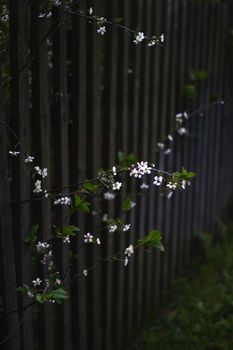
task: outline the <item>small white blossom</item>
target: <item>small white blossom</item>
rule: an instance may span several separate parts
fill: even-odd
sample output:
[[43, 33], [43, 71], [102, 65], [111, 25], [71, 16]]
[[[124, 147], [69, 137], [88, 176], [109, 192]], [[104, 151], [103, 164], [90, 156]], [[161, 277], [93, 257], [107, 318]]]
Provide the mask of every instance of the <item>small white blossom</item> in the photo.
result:
[[117, 229], [117, 225], [113, 224], [111, 225], [110, 225], [108, 229], [110, 234], [111, 233], [112, 233], [116, 231]]
[[60, 205], [58, 204], [63, 205], [71, 205], [71, 198], [69, 197], [62, 197], [58, 199], [53, 202], [54, 205]]
[[179, 135], [183, 135], [186, 134], [187, 131], [186, 128], [183, 127], [179, 129], [178, 130]]
[[61, 281], [58, 277], [55, 281], [56, 286], [57, 285], [60, 285], [61, 283]]
[[101, 35], [104, 35], [106, 31], [106, 27], [105, 26], [101, 26], [97, 29], [97, 33]]
[[183, 115], [185, 119], [188, 119], [188, 115], [186, 111], [184, 111]]
[[166, 186], [168, 188], [172, 190], [175, 190], [177, 187], [177, 183], [169, 182], [168, 183]]
[[163, 181], [163, 177], [161, 176], [155, 176], [154, 179], [153, 184], [157, 186], [160, 186], [161, 185]]
[[108, 220], [108, 215], [105, 213], [102, 218], [102, 221], [105, 222]]
[[149, 40], [148, 47], [151, 47], [155, 45], [156, 44], [156, 40], [151, 40], [150, 42]]
[[224, 101], [222, 100], [219, 102], [223, 105], [224, 105]]
[[138, 43], [143, 41], [145, 38], [145, 36], [143, 32], [138, 32], [134, 41], [132, 41], [136, 44], [138, 44]]
[[49, 192], [48, 194], [47, 190], [44, 190], [44, 195], [47, 199], [49, 196]]
[[163, 154], [165, 155], [169, 155], [171, 153], [171, 149], [169, 148], [166, 150], [165, 150]]
[[36, 286], [40, 286], [42, 282], [43, 281], [39, 278], [34, 279], [36, 280], [32, 280], [33, 286], [35, 287]]
[[125, 224], [123, 228], [124, 233], [125, 232], [130, 230], [131, 224]]
[[170, 199], [172, 197], [173, 193], [171, 190], [167, 195], [167, 198]]
[[115, 166], [113, 166], [112, 169], [113, 175], [116, 176], [117, 174], [117, 170]]
[[52, 5], [58, 7], [56, 6], [60, 6], [61, 5], [61, 1], [59, 0], [52, 0]]
[[84, 242], [87, 243], [91, 243], [93, 240], [93, 235], [89, 234], [91, 233], [86, 233], [88, 234], [84, 235]]
[[38, 166], [35, 166], [34, 169], [35, 169], [37, 174], [41, 176], [43, 177], [41, 178], [44, 178], [48, 176], [48, 169], [46, 168], [42, 169]]
[[177, 113], [175, 117], [176, 121], [177, 121], [181, 119], [182, 119], [183, 115], [182, 113], [178, 113], [178, 115]]
[[50, 244], [49, 244], [46, 242], [42, 242], [38, 241], [38, 243], [36, 245], [37, 251], [40, 252], [46, 250], [48, 250], [50, 248]]
[[91, 15], [93, 14], [93, 8], [91, 6], [88, 11], [90, 16]]
[[134, 176], [136, 178], [140, 178], [144, 175], [146, 174], [150, 174], [152, 169], [149, 165], [148, 167], [148, 162], [144, 162], [142, 160], [139, 164], [139, 162], [137, 162], [137, 165], [133, 165], [130, 172], [130, 176]]
[[97, 245], [101, 245], [101, 242], [99, 238], [97, 238], [96, 241]]
[[121, 186], [122, 188], [122, 183], [120, 182], [115, 182], [117, 183], [113, 183], [112, 186], [112, 190], [116, 191], [114, 190], [120, 190]]
[[160, 41], [163, 42], [165, 41], [165, 37], [163, 33], [160, 37]]
[[9, 154], [16, 157], [17, 156], [21, 153], [18, 151], [9, 151]]
[[165, 146], [164, 143], [159, 142], [158, 141], [157, 146], [160, 150], [163, 150]]
[[173, 138], [171, 134], [168, 135], [168, 139], [171, 143], [173, 140]]
[[128, 246], [125, 250], [125, 256], [126, 254], [129, 258], [133, 253], [134, 255], [134, 249], [132, 244], [130, 244], [129, 247]]
[[129, 260], [128, 256], [125, 256], [124, 262], [124, 266], [127, 266], [129, 261]]
[[115, 194], [114, 193], [106, 192], [103, 194], [105, 200], [114, 200], [115, 198]]
[[83, 275], [86, 277], [88, 274], [88, 270], [86, 269], [83, 270]]
[[140, 189], [148, 189], [149, 187], [146, 183], [142, 183], [140, 187]]
[[26, 163], [30, 163], [33, 162], [34, 158], [33, 156], [28, 156], [25, 160], [24, 162]]
[[67, 236], [63, 238], [63, 243], [70, 243], [70, 238], [71, 237]]
[[41, 183], [40, 179], [39, 181], [38, 179], [35, 183], [35, 189], [33, 191], [34, 193], [38, 193], [42, 192]]
[[131, 208], [134, 208], [136, 206], [136, 202], [131, 201], [130, 206], [131, 204]]

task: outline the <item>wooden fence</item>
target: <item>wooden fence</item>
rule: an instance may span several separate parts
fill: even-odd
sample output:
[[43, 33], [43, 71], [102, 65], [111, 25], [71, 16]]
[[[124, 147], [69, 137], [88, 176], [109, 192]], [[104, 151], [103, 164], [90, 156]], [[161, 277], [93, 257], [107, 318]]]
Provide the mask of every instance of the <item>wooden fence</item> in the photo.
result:
[[[1, 114], [0, 135], [0, 190], [1, 232], [0, 251], [1, 339], [6, 341], [0, 347], [9, 350], [64, 350], [79, 349], [104, 350], [121, 349], [133, 337], [161, 299], [175, 277], [183, 272], [193, 256], [192, 234], [213, 230], [232, 193], [233, 100], [232, 95], [232, 2], [228, 1], [129, 0], [82, 0], [72, 3], [72, 12], [93, 6], [94, 14], [119, 21], [126, 26], [152, 35], [165, 33], [164, 47], [149, 47], [144, 43], [134, 45], [132, 33], [108, 24], [105, 36], [98, 35], [96, 26], [87, 19], [68, 12], [63, 0], [61, 6], [54, 7], [52, 17], [40, 18], [40, 1], [9, 0], [9, 45], [1, 59], [2, 71], [0, 105]], [[22, 151], [19, 158], [10, 157], [8, 153], [18, 142], [25, 153], [35, 155], [37, 164], [49, 168], [49, 175], [46, 179], [46, 188], [62, 188], [96, 175], [100, 168], [110, 169], [117, 161], [117, 152], [132, 153], [140, 159], [154, 162], [158, 168], [176, 172], [182, 166], [197, 173], [197, 178], [187, 191], [177, 193], [169, 200], [160, 196], [152, 185], [145, 196], [138, 193], [131, 195], [137, 205], [127, 219], [133, 226], [127, 235], [106, 234], [101, 246], [80, 250], [78, 258], [67, 275], [65, 282], [72, 297], [61, 306], [51, 305], [24, 308], [30, 301], [16, 292], [17, 286], [31, 282], [36, 275], [32, 264], [32, 251], [24, 241], [34, 224], [40, 224], [40, 240], [51, 238], [51, 227], [58, 219], [67, 217], [68, 209], [63, 209], [55, 215], [51, 208], [51, 199], [45, 198], [40, 201], [26, 201], [32, 194], [33, 185], [30, 172], [24, 163], [25, 155]], [[138, 251], [127, 267], [113, 260], [100, 264], [86, 277], [73, 281], [73, 276], [100, 259], [104, 259], [141, 237], [153, 227], [162, 231], [165, 253]], [[176, 136], [171, 147], [172, 153], [166, 156], [156, 151], [158, 142], [172, 130], [176, 114], [185, 110], [190, 114], [208, 103], [211, 107], [203, 109], [188, 119], [189, 134], [184, 137]], [[71, 223], [78, 226], [82, 232], [93, 231], [101, 224], [101, 215], [95, 215], [91, 218], [80, 213]], [[64, 274], [69, 258], [69, 250], [57, 244], [59, 270]], [[111, 204], [96, 204], [95, 211], [101, 209], [113, 217], [119, 208], [122, 198]], [[77, 250], [82, 243], [82, 235], [71, 241], [72, 250]], [[127, 184], [127, 191], [135, 193], [135, 185]], [[224, 100], [224, 105], [212, 102]]]

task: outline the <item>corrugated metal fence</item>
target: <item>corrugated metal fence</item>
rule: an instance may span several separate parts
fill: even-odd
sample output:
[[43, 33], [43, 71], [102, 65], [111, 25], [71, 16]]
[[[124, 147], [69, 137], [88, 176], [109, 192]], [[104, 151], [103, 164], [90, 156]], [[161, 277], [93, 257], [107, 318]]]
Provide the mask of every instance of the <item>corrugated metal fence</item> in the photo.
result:
[[[96, 28], [87, 18], [68, 13], [63, 0], [61, 6], [54, 7], [52, 16], [46, 19], [38, 17], [41, 12], [39, 1], [9, 0], [10, 24], [10, 40], [7, 52], [2, 59], [3, 71], [8, 59], [10, 81], [2, 79], [1, 88], [0, 162], [1, 256], [1, 339], [11, 335], [1, 348], [12, 350], [94, 349], [99, 350], [120, 349], [136, 332], [173, 281], [188, 265], [192, 256], [192, 236], [195, 232], [211, 231], [232, 194], [233, 101], [231, 76], [232, 72], [232, 1], [219, 1], [125, 0], [119, 1], [113, 0], [79, 1], [72, 5], [72, 12], [93, 6], [95, 14], [120, 21], [126, 26], [152, 35], [165, 33], [165, 47], [149, 47], [145, 44], [134, 45], [132, 33], [108, 24], [105, 36], [97, 35]], [[100, 168], [111, 168], [117, 161], [117, 151], [135, 154], [138, 158], [155, 163], [158, 168], [176, 172], [182, 166], [197, 173], [197, 178], [187, 191], [177, 193], [169, 200], [160, 196], [152, 185], [146, 195], [136, 194], [131, 195], [137, 205], [128, 218], [133, 228], [126, 234], [106, 234], [100, 247], [90, 247], [80, 250], [78, 258], [67, 275], [66, 284], [72, 297], [61, 306], [47, 305], [40, 308], [32, 307], [22, 310], [29, 301], [16, 293], [17, 286], [30, 282], [35, 276], [32, 264], [32, 251], [24, 242], [34, 223], [40, 224], [40, 241], [50, 238], [52, 224], [65, 219], [68, 213], [66, 208], [55, 214], [51, 210], [51, 200], [26, 201], [31, 196], [33, 185], [30, 173], [24, 163], [25, 155], [22, 151], [19, 159], [9, 158], [8, 152], [19, 141], [21, 150], [36, 156], [37, 163], [49, 169], [49, 175], [46, 179], [46, 188], [64, 188], [63, 193], [67, 192], [66, 186], [95, 176]], [[141, 237], [152, 227], [162, 232], [166, 253], [138, 251], [127, 268], [113, 260], [100, 264], [85, 278], [73, 280], [73, 276], [100, 259], [104, 259]], [[171, 147], [172, 153], [166, 156], [156, 151], [156, 144], [173, 129], [175, 115], [186, 110], [189, 114], [210, 102], [211, 107], [203, 109], [188, 119], [189, 136], [176, 136]], [[78, 226], [82, 232], [93, 231], [101, 224], [101, 214], [90, 217], [80, 213], [71, 223]], [[95, 211], [101, 210], [113, 217], [119, 209], [125, 189], [122, 197], [112, 204], [95, 204]], [[64, 273], [69, 260], [69, 250], [57, 244], [60, 271]], [[70, 243], [74, 252], [82, 244], [83, 236], [79, 235]], [[135, 193], [136, 186], [129, 183], [126, 189]], [[215, 100], [222, 100], [226, 103], [211, 104]], [[4, 316], [5, 312], [19, 310]]]

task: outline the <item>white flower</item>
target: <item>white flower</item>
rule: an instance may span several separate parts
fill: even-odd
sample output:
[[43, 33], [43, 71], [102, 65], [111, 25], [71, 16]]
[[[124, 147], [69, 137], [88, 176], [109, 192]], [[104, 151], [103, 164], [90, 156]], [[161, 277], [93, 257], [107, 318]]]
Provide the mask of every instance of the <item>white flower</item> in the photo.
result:
[[187, 130], [183, 127], [179, 129], [178, 128], [178, 132], [181, 136], [182, 135], [186, 134]]
[[41, 183], [40, 179], [39, 181], [38, 179], [35, 183], [35, 189], [33, 191], [34, 193], [38, 193], [42, 192]]
[[105, 200], [114, 200], [115, 198], [115, 194], [114, 193], [106, 192], [103, 194]]
[[171, 153], [171, 149], [169, 147], [168, 149], [164, 151], [164, 155], [169, 155]]
[[138, 32], [134, 41], [132, 41], [136, 44], [138, 44], [138, 43], [143, 41], [145, 38], [145, 36], [143, 32]]
[[161, 185], [163, 181], [163, 177], [161, 176], [155, 176], [154, 179], [153, 184], [157, 186], [160, 186]]
[[83, 275], [86, 277], [88, 274], [88, 270], [86, 269], [83, 270]]
[[49, 244], [46, 242], [42, 242], [38, 241], [38, 244], [37, 242], [36, 247], [38, 252], [42, 251], [47, 250], [50, 248], [50, 244]]
[[96, 241], [97, 245], [101, 245], [101, 242], [99, 238], [97, 238]]
[[91, 243], [93, 240], [93, 235], [89, 234], [91, 233], [86, 233], [88, 234], [84, 235], [84, 242], [87, 243]]
[[179, 121], [181, 118], [182, 120], [183, 114], [181, 113], [178, 114], [177, 113], [175, 117], [176, 121]]
[[170, 199], [172, 197], [173, 193], [171, 190], [167, 195], [167, 198]]
[[60, 205], [58, 204], [63, 205], [71, 205], [71, 198], [69, 197], [62, 197], [58, 199], [53, 202], [54, 205]]
[[48, 169], [46, 168], [42, 169], [38, 166], [35, 166], [34, 169], [35, 169], [37, 174], [41, 176], [43, 177], [41, 178], [44, 178], [48, 176]]
[[71, 237], [67, 236], [63, 238], [63, 243], [70, 243], [70, 238]]
[[171, 134], [168, 135], [168, 140], [172, 142], [173, 140], [173, 138]]
[[97, 33], [101, 35], [104, 35], [106, 31], [106, 27], [105, 26], [101, 26], [97, 29]]
[[136, 205], [136, 203], [132, 201], [131, 201], [130, 205], [131, 203], [131, 208], [134, 208]]
[[156, 44], [156, 40], [151, 40], [150, 42], [149, 40], [148, 47], [151, 47], [155, 45]]
[[32, 280], [33, 286], [36, 287], [34, 286], [39, 286], [42, 282], [43, 281], [39, 278], [34, 279], [36, 280]]
[[128, 256], [125, 256], [124, 262], [124, 266], [127, 266], [129, 261], [129, 260]]
[[34, 158], [33, 156], [28, 156], [25, 160], [24, 162], [26, 163], [30, 163], [33, 162]]
[[165, 38], [165, 37], [163, 33], [160, 37], [160, 41], [163, 42], [164, 42]]
[[121, 186], [122, 188], [122, 183], [120, 182], [115, 182], [117, 183], [113, 183], [112, 186], [112, 190], [116, 191], [114, 190], [120, 190]]
[[177, 183], [170, 182], [165, 186], [168, 188], [172, 190], [175, 190], [177, 187]]
[[49, 196], [49, 192], [48, 194], [47, 190], [44, 190], [44, 194], [47, 199]]
[[149, 187], [146, 183], [142, 183], [140, 187], [140, 189], [148, 189]]
[[129, 247], [128, 246], [125, 250], [125, 256], [126, 254], [129, 258], [133, 253], [134, 255], [134, 249], [132, 244], [130, 244]]
[[9, 154], [16, 157], [17, 156], [21, 153], [17, 151], [9, 151]]
[[117, 175], [117, 170], [115, 166], [114, 167], [113, 165], [112, 170], [114, 176]]
[[123, 231], [125, 232], [130, 230], [131, 224], [126, 224], [125, 226], [124, 224]]
[[133, 165], [130, 172], [130, 176], [134, 176], [136, 178], [140, 178], [144, 175], [146, 174], [150, 174], [152, 168], [148, 166], [148, 162], [145, 162], [141, 161], [140, 163], [138, 162], [137, 161], [137, 165]]
[[105, 213], [102, 218], [102, 221], [105, 222], [108, 220], [108, 215]]
[[60, 6], [61, 5], [61, 1], [59, 0], [52, 0], [52, 5], [55, 6]]
[[188, 115], [186, 111], [184, 111], [183, 115], [185, 119], [188, 119]]
[[90, 7], [88, 13], [89, 11], [89, 15], [92, 15], [93, 13], [93, 9], [94, 8]]
[[55, 281], [56, 286], [57, 285], [60, 285], [61, 283], [61, 281], [58, 277]]
[[110, 234], [111, 233], [112, 233], [116, 231], [117, 229], [117, 225], [113, 224], [111, 225], [110, 225], [108, 229]]
[[158, 141], [157, 146], [160, 150], [163, 150], [165, 146], [164, 143], [159, 142]]

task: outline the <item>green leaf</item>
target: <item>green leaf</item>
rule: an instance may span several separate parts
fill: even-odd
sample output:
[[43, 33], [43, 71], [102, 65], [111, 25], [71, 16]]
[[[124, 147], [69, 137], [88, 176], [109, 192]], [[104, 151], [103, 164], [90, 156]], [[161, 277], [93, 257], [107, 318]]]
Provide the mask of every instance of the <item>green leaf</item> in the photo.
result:
[[180, 174], [180, 177], [185, 180], [189, 180], [196, 176], [196, 173], [192, 172], [188, 172], [183, 166]]
[[116, 23], [120, 23], [124, 20], [123, 19], [122, 17], [118, 17], [114, 19], [114, 22]]
[[71, 210], [70, 209], [71, 214], [77, 211], [88, 212], [90, 212], [90, 207], [89, 209], [90, 203], [86, 201], [84, 200], [86, 199], [81, 199], [81, 197], [77, 195], [75, 195], [74, 198], [74, 200]]
[[74, 226], [70, 225], [72, 226], [66, 226], [62, 228], [62, 236], [75, 236], [78, 231], [80, 231], [80, 229], [78, 227]]
[[97, 192], [99, 190], [100, 186], [101, 185], [90, 182], [88, 182], [84, 184], [83, 187], [86, 191], [91, 192]]
[[35, 298], [38, 303], [43, 304], [45, 301], [46, 303], [47, 298], [46, 294], [44, 294], [36, 293]]
[[24, 242], [27, 243], [34, 243], [36, 241], [37, 237], [38, 229], [39, 229], [39, 225], [37, 224], [36, 224], [32, 226], [30, 233], [25, 239]]
[[160, 251], [164, 251], [165, 250], [163, 245], [161, 242], [161, 235], [160, 231], [156, 230], [151, 230], [147, 236], [146, 236], [141, 240], [139, 240], [137, 244], [140, 246], [150, 246], [160, 250]]
[[201, 81], [206, 80], [208, 76], [208, 75], [207, 71], [203, 70], [202, 70], [195, 72], [195, 76], [196, 80]]
[[48, 294], [50, 298], [57, 300], [58, 299], [67, 299], [69, 298], [69, 294], [62, 288], [57, 288], [59, 289], [56, 289], [52, 291]]
[[132, 207], [132, 204], [130, 196], [128, 196], [124, 201], [123, 203], [122, 210], [125, 212], [129, 211]]

